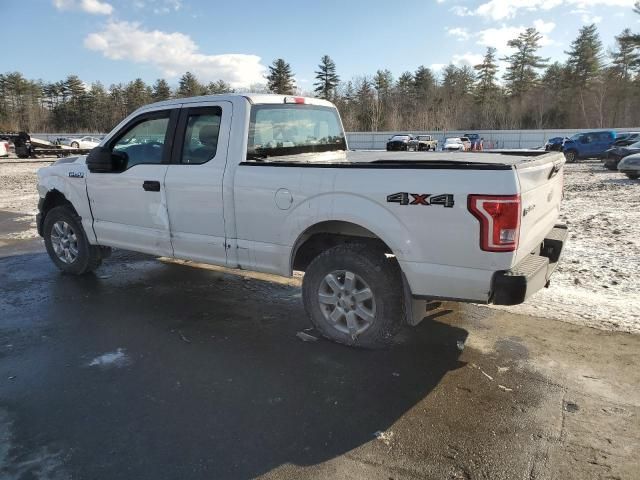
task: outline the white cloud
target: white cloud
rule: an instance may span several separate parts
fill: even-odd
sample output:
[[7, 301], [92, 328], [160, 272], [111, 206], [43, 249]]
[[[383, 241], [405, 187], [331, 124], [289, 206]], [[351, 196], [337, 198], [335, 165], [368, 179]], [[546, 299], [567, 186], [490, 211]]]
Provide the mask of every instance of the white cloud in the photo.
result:
[[440, 63], [432, 63], [429, 68], [435, 72], [438, 72], [444, 69], [447, 65], [448, 64]]
[[467, 7], [458, 5], [454, 5], [456, 6], [451, 7], [450, 11], [456, 15], [461, 16], [469, 16], [474, 15], [474, 12]]
[[465, 65], [472, 66], [479, 64], [483, 61], [483, 55], [479, 54], [474, 54], [470, 52], [467, 52], [463, 54], [454, 54], [452, 58], [452, 64], [459, 66]]
[[53, 0], [54, 7], [60, 10], [80, 10], [90, 14], [109, 15], [113, 14], [113, 6], [109, 3], [98, 0]]
[[462, 16], [475, 15], [494, 20], [501, 20], [513, 18], [521, 11], [527, 11], [531, 12], [540, 11], [547, 11], [560, 6], [570, 7], [575, 7], [584, 9], [598, 6], [627, 8], [632, 9], [635, 0], [490, 0], [478, 6], [474, 11], [466, 7], [457, 6], [450, 9], [454, 14]]
[[469, 31], [465, 28], [456, 27], [456, 28], [447, 27], [446, 30], [447, 35], [455, 37], [458, 41], [464, 41], [469, 39], [470, 35]]
[[85, 48], [100, 52], [106, 57], [113, 60], [127, 60], [135, 63], [151, 65], [157, 68], [169, 77], [175, 77], [191, 70], [201, 81], [225, 80], [234, 87], [246, 86], [255, 83], [264, 83], [265, 66], [260, 63], [261, 58], [255, 55], [235, 54], [208, 55], [199, 52], [199, 48], [189, 36], [178, 32], [168, 33], [157, 30], [150, 31], [142, 29], [139, 23], [123, 21], [119, 22], [110, 22], [101, 32], [89, 34], [84, 41]]
[[[526, 30], [526, 26], [511, 26], [503, 25], [496, 28], [491, 28], [483, 30], [477, 33], [478, 40], [477, 43], [484, 46], [496, 48], [499, 54], [505, 54], [509, 49], [507, 45], [508, 41], [514, 39], [521, 33]], [[540, 19], [534, 21], [533, 25], [542, 35], [540, 42], [540, 46], [546, 46], [553, 45], [554, 41], [548, 35], [555, 29], [556, 25], [554, 22], [546, 22]]]
[[581, 15], [581, 19], [584, 24], [596, 24], [600, 23], [604, 19], [600, 16], [594, 15], [592, 15], [588, 13], [584, 13]]

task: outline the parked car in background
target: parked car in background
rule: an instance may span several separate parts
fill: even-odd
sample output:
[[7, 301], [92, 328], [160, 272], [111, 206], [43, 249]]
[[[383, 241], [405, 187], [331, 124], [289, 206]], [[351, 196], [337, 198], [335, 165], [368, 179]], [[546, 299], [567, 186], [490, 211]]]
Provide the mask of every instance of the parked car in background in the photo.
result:
[[100, 139], [96, 137], [89, 136], [85, 136], [80, 138], [63, 138], [57, 140], [62, 140], [59, 144], [63, 145], [67, 145], [73, 148], [88, 149], [94, 148], [99, 145]]
[[553, 137], [549, 139], [548, 139], [543, 148], [547, 151], [562, 151], [562, 144], [566, 137]]
[[407, 134], [397, 134], [390, 138], [386, 145], [386, 151], [409, 151], [409, 143], [415, 138], [411, 135]]
[[640, 178], [640, 152], [626, 157], [621, 160], [618, 165], [618, 170], [629, 178], [635, 180]]
[[472, 145], [471, 141], [468, 137], [464, 136], [462, 137], [460, 137], [460, 139], [464, 147], [464, 151], [470, 151], [471, 149], [471, 145]]
[[624, 132], [616, 134], [616, 139], [613, 144], [613, 146], [621, 146], [619, 147], [627, 146], [640, 141], [640, 132]]
[[470, 150], [478, 150], [480, 146], [480, 142], [481, 140], [479, 134], [471, 133], [473, 134], [465, 134], [463, 138], [468, 138], [470, 143]]
[[446, 138], [443, 147], [443, 151], [465, 151], [465, 146], [461, 138], [457, 137]]
[[0, 157], [8, 157], [10, 148], [9, 146], [9, 142], [5, 140], [0, 140]]
[[636, 142], [626, 146], [615, 146], [610, 149], [606, 151], [604, 162], [604, 166], [610, 170], [617, 170], [619, 162], [624, 158], [630, 155], [640, 153], [640, 141]]
[[608, 150], [613, 144], [616, 138], [616, 131], [593, 131], [595, 132], [578, 133], [569, 138], [565, 139], [562, 146], [567, 162], [574, 162], [579, 159], [592, 158], [603, 158]]
[[438, 141], [430, 135], [418, 135], [411, 140], [410, 139], [409, 145], [410, 149], [417, 151], [427, 151], [431, 150], [435, 151], [438, 145]]

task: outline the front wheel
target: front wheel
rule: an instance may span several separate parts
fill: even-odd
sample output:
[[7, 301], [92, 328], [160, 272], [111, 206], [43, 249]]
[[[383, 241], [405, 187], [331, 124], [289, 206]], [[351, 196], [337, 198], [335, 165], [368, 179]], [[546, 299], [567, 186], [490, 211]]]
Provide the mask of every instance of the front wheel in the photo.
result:
[[401, 326], [403, 311], [401, 279], [400, 269], [395, 259], [387, 257], [377, 246], [365, 243], [348, 243], [335, 246], [323, 252], [311, 262], [305, 273], [302, 289], [304, 305], [312, 324], [326, 338], [343, 344], [368, 348], [380, 348], [389, 344]]
[[77, 148], [79, 148], [79, 143], [77, 142], [73, 142], [69, 145], [73, 148], [79, 149]]
[[572, 163], [576, 161], [577, 159], [577, 152], [574, 151], [574, 150], [570, 150], [565, 152], [564, 153], [567, 163]]
[[89, 243], [80, 221], [80, 217], [70, 208], [66, 206], [59, 206], [50, 210], [46, 215], [43, 225], [43, 234], [47, 252], [55, 265], [63, 272], [78, 275], [95, 270], [101, 263], [102, 258], [100, 247]]

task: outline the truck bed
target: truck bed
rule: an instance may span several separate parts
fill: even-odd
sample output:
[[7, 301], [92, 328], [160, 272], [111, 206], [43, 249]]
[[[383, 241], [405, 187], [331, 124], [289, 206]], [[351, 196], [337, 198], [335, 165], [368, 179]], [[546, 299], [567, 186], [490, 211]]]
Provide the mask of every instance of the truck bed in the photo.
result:
[[557, 152], [548, 152], [537, 150], [532, 151], [478, 152], [402, 152], [369, 150], [365, 151], [331, 152], [307, 155], [285, 156], [256, 160], [251, 160], [245, 163], [279, 166], [295, 166], [349, 168], [404, 168], [483, 169], [494, 170], [516, 168], [520, 169], [553, 162], [564, 161], [564, 156]]

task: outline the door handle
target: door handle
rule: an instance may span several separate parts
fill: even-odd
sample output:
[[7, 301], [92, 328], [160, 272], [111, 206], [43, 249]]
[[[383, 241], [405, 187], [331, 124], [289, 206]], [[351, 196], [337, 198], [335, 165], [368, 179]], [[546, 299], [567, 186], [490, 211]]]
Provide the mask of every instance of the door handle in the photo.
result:
[[160, 191], [160, 182], [158, 181], [144, 181], [143, 184], [143, 188], [145, 191], [158, 192]]

